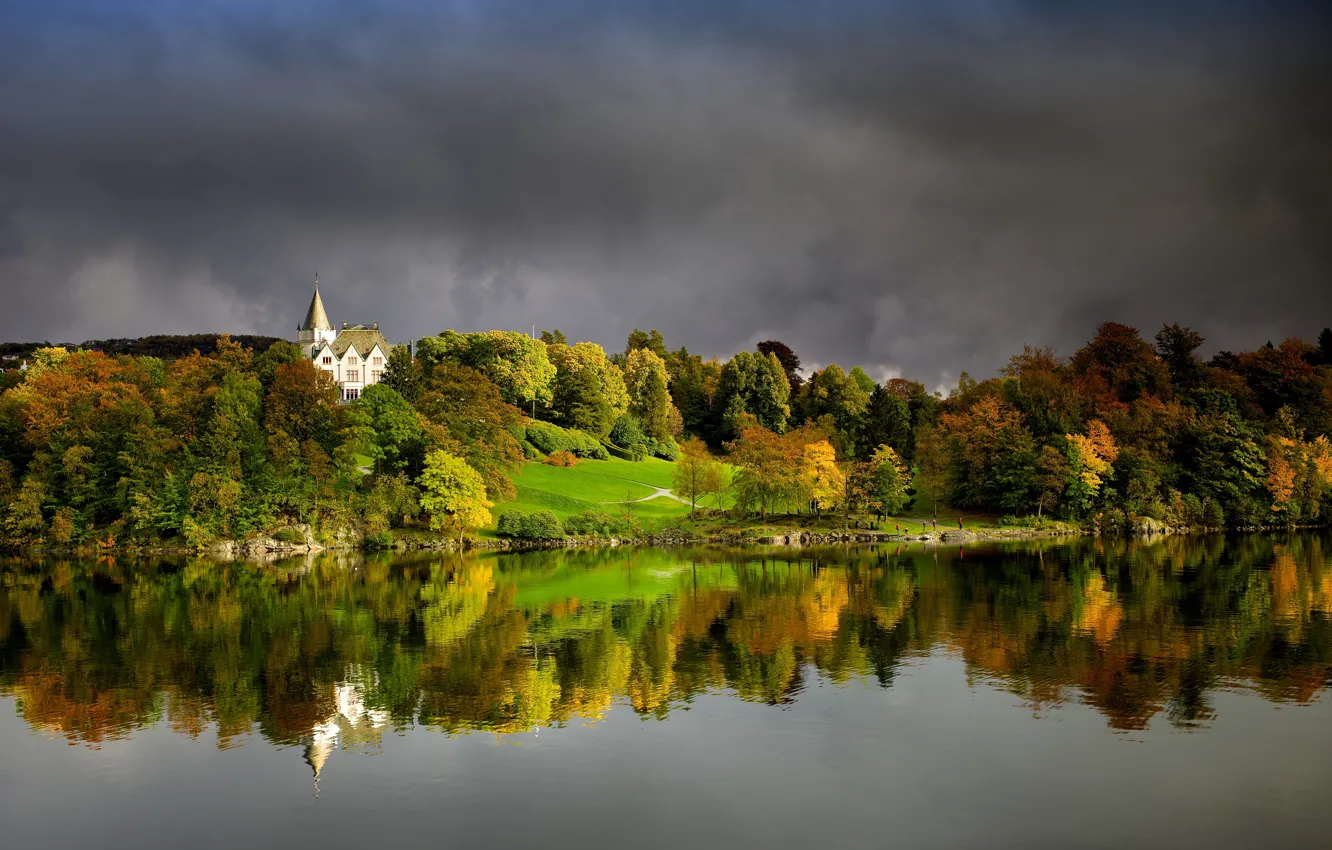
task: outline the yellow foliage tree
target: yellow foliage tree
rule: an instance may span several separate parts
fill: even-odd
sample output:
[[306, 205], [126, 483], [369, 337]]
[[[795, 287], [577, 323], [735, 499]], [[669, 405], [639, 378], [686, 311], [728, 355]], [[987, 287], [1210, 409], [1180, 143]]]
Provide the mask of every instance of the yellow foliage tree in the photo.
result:
[[486, 498], [485, 484], [480, 475], [462, 459], [442, 450], [435, 450], [426, 455], [424, 470], [418, 481], [421, 488], [420, 504], [430, 517], [430, 525], [433, 530], [457, 532], [460, 547], [466, 530], [488, 524], [491, 520], [489, 509], [494, 504]]
[[1288, 511], [1295, 491], [1296, 471], [1291, 462], [1290, 455], [1297, 454], [1300, 447], [1297, 442], [1287, 437], [1274, 437], [1269, 438], [1267, 457], [1268, 475], [1266, 481], [1266, 486], [1272, 498], [1271, 512], [1278, 513]]
[[805, 445], [803, 452], [801, 475], [801, 482], [811, 503], [820, 511], [836, 507], [843, 495], [846, 483], [844, 474], [837, 464], [835, 451], [827, 439]]
[[1092, 494], [1098, 492], [1104, 476], [1110, 472], [1113, 462], [1117, 459], [1119, 452], [1113, 436], [1102, 420], [1091, 420], [1088, 424], [1088, 432], [1086, 436], [1069, 434], [1065, 437], [1077, 451], [1081, 467], [1078, 476]]

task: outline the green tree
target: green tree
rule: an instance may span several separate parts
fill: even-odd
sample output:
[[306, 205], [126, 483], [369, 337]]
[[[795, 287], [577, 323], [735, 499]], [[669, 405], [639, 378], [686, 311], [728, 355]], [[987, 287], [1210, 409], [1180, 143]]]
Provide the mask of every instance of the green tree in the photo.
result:
[[724, 436], [734, 435], [738, 412], [748, 412], [764, 427], [779, 433], [784, 432], [791, 414], [790, 399], [790, 385], [784, 370], [774, 353], [765, 355], [741, 351], [725, 364], [719, 377], [715, 407], [724, 415], [720, 430]]
[[628, 351], [624, 372], [624, 378], [629, 400], [628, 411], [638, 422], [647, 435], [662, 443], [672, 443], [674, 434], [680, 430], [681, 422], [679, 414], [672, 403], [668, 385], [669, 379], [664, 359], [648, 348], [639, 348]]
[[620, 368], [609, 360], [601, 346], [588, 342], [581, 342], [571, 346], [559, 342], [547, 345], [549, 358], [556, 370], [552, 386], [551, 420], [564, 427], [578, 429], [599, 437], [606, 436], [618, 418], [629, 409], [630, 400]]
[[848, 374], [848, 378], [856, 383], [857, 386], [868, 396], [878, 389], [878, 384], [859, 366], [854, 366]]
[[409, 402], [413, 403], [418, 399], [423, 383], [423, 375], [421, 366], [405, 345], [394, 345], [389, 352], [386, 365], [379, 383], [392, 389]]
[[651, 352], [664, 361], [667, 359], [668, 355], [663, 336], [656, 328], [646, 332], [636, 329], [628, 335], [625, 352], [626, 361], [632, 352], [645, 350]]
[[419, 476], [423, 468], [427, 441], [418, 412], [396, 389], [382, 382], [366, 388], [353, 405], [368, 412], [373, 437], [374, 449], [372, 456], [375, 461], [376, 471], [382, 475], [405, 473], [412, 477]]
[[800, 390], [797, 403], [797, 412], [799, 417], [808, 421], [816, 421], [825, 416], [831, 417], [841, 446], [854, 448], [863, 429], [865, 416], [870, 398], [855, 379], [845, 374], [835, 363], [823, 369], [814, 372]]
[[770, 354], [776, 357], [786, 376], [788, 381], [789, 392], [793, 395], [799, 390], [803, 382], [801, 374], [801, 361], [798, 355], [786, 344], [777, 340], [767, 340], [758, 343], [756, 347], [757, 352], [765, 357]]
[[1156, 351], [1169, 369], [1172, 381], [1177, 391], [1190, 389], [1197, 385], [1201, 377], [1202, 365], [1195, 352], [1204, 342], [1203, 336], [1176, 323], [1163, 326], [1156, 336]]
[[890, 445], [903, 459], [913, 457], [914, 445], [908, 405], [905, 400], [895, 395], [887, 387], [877, 387], [869, 397], [861, 433], [858, 454], [866, 458], [880, 445]]
[[909, 501], [910, 476], [905, 465], [892, 447], [887, 445], [880, 445], [875, 451], [869, 462], [869, 475], [867, 485], [868, 498], [876, 513], [882, 516], [893, 516], [903, 509]]
[[422, 339], [418, 344], [418, 356], [425, 374], [430, 375], [439, 363], [451, 362], [471, 368], [484, 375], [499, 388], [502, 397], [507, 403], [526, 409], [531, 405], [546, 407], [552, 400], [551, 385], [555, 377], [555, 368], [549, 360], [546, 344], [519, 332], [493, 330], [487, 332], [462, 334], [446, 330], [437, 337]]
[[279, 340], [267, 348], [264, 352], [254, 359], [254, 370], [265, 392], [270, 388], [276, 375], [277, 369], [281, 366], [307, 359], [300, 346], [289, 341]]

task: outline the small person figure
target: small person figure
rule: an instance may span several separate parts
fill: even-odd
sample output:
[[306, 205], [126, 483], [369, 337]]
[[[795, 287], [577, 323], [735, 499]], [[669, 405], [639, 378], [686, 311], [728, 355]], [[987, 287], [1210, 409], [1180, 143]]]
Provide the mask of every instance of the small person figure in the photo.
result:
[[959, 517], [958, 520], [958, 526], [959, 530], [963, 530], [963, 522], [961, 517]]
[[895, 529], [896, 533], [900, 535], [901, 534], [901, 530], [900, 523], [895, 523]]
[[937, 517], [933, 517], [932, 520], [933, 525], [933, 529], [937, 532]]

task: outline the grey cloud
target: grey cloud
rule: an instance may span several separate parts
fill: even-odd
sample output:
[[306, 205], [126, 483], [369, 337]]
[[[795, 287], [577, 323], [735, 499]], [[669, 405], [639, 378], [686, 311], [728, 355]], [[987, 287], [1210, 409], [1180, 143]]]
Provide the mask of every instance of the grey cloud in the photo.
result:
[[[708, 22], [638, 16], [511, 23], [468, 9], [429, 21], [365, 15], [331, 21], [264, 21], [205, 12], [189, 23], [85, 24], [28, 41], [0, 62], [0, 202], [0, 277], [12, 308], [0, 313], [0, 338], [71, 338], [217, 330], [290, 334], [318, 270], [334, 320], [378, 320], [396, 340], [454, 328], [552, 327], [617, 348], [633, 326], [661, 328], [670, 344], [724, 357], [763, 338], [783, 338], [809, 362], [843, 362], [945, 383], [962, 370], [988, 375], [1026, 341], [1070, 352], [1105, 319], [1154, 327], [1176, 319], [1207, 333], [1212, 347], [1238, 348], [1331, 325], [1332, 124], [1318, 74], [1327, 68], [1309, 31], [1257, 30], [1247, 41], [1225, 28], [1171, 41], [1196, 21], [1103, 29], [1017, 3], [998, 16], [863, 17], [747, 19], [741, 6]], [[93, 47], [77, 61], [56, 61], [77, 32]]]

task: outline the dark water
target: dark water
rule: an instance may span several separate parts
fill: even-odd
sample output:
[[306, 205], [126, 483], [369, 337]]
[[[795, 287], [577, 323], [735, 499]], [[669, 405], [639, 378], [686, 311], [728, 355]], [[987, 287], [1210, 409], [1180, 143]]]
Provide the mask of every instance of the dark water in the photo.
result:
[[322, 558], [264, 566], [117, 560], [0, 562], [0, 839], [6, 847], [529, 846], [562, 847], [1324, 847], [1332, 834], [1332, 709], [1323, 695], [1332, 671], [1332, 540], [1314, 535], [1179, 539], [1147, 547], [1108, 543], [953, 550], [879, 548], [766, 554], [755, 551], [616, 551], [477, 558]]

